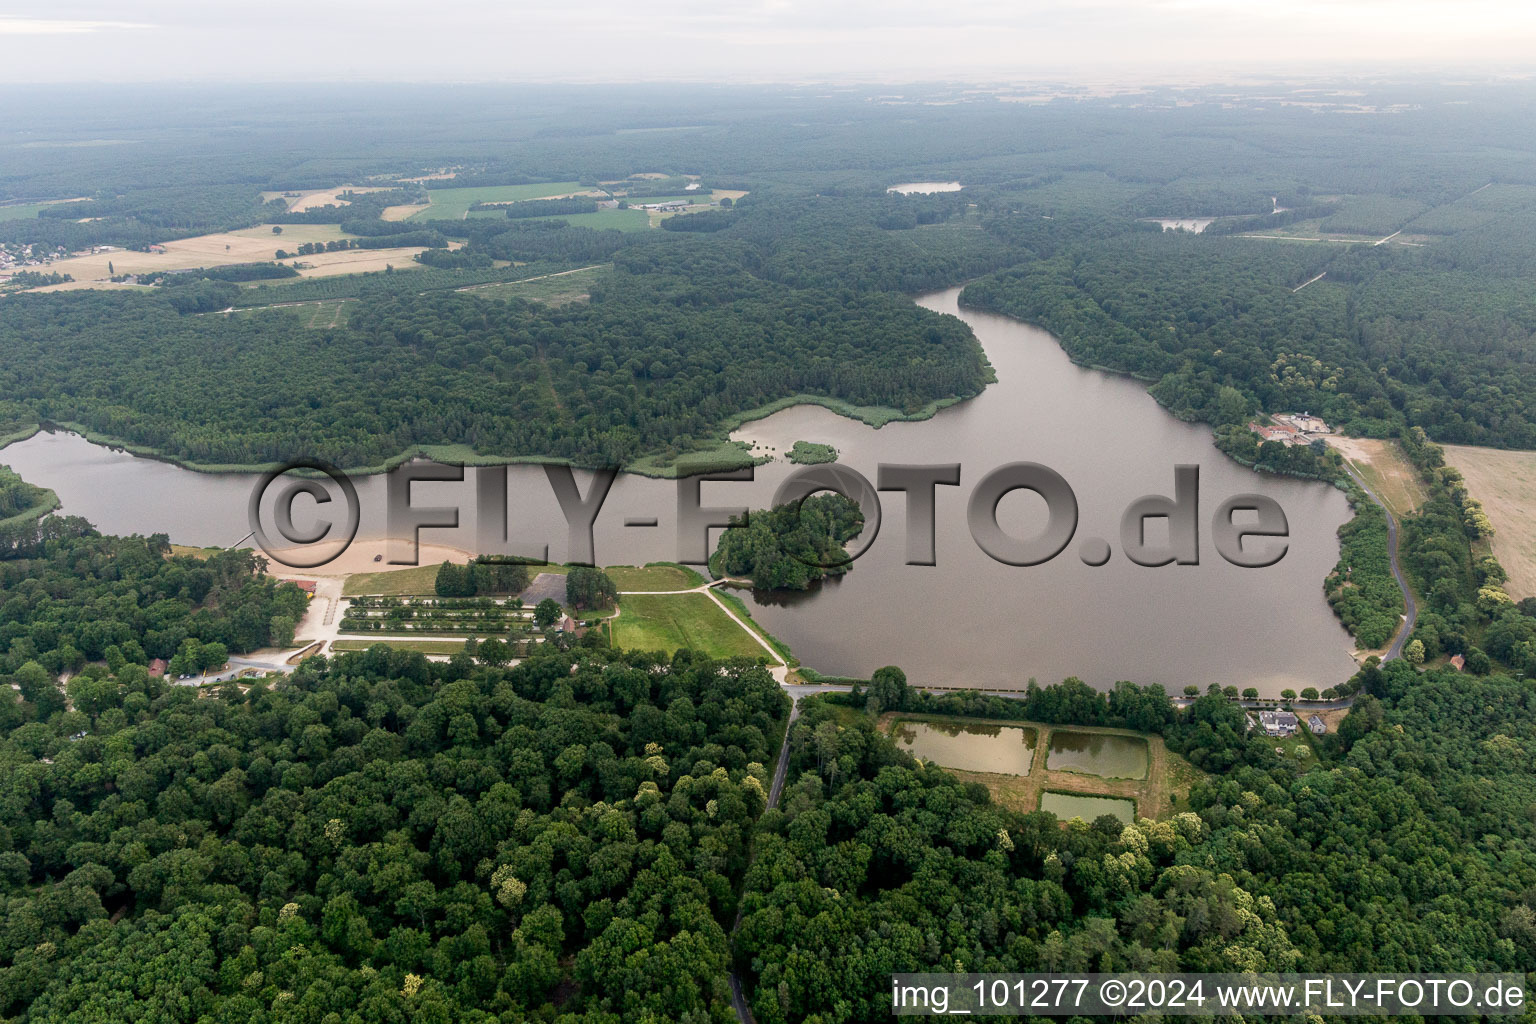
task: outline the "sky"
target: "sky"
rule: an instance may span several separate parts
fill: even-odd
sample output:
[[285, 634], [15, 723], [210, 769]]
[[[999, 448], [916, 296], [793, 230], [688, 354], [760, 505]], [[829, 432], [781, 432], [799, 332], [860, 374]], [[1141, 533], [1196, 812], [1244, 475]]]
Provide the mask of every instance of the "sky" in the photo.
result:
[[556, 3], [515, 0], [265, 0], [255, 3], [215, 0], [51, 0], [47, 3], [0, 1], [0, 82], [286, 81], [590, 81], [673, 80], [742, 81], [1124, 78], [1191, 80], [1245, 73], [1422, 70], [1524, 71], [1536, 64], [1536, 5], [1526, 0], [1271, 0], [701, 0], [590, 0]]

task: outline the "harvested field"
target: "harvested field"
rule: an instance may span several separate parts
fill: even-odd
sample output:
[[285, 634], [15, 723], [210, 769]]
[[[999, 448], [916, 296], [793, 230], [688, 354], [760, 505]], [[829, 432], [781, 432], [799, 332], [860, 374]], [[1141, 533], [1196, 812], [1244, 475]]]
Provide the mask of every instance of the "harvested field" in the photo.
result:
[[1329, 436], [1328, 443], [1340, 453], [1382, 499], [1395, 516], [1399, 519], [1421, 506], [1426, 496], [1416, 471], [1404, 458], [1396, 442], [1383, 440]]
[[[333, 225], [284, 225], [282, 235], [275, 235], [270, 224], [232, 232], [205, 235], [166, 242], [160, 247], [164, 252], [142, 252], [120, 248], [58, 260], [38, 269], [47, 273], [64, 273], [75, 277], [75, 287], [88, 287], [90, 282], [107, 282], [112, 275], [151, 273], [157, 271], [180, 270], [273, 260], [277, 249], [292, 251], [305, 242], [327, 242], [351, 237]], [[322, 257], [304, 257], [314, 261]]]
[[1491, 542], [1492, 551], [1510, 576], [1504, 588], [1514, 598], [1536, 596], [1536, 452], [1492, 449], [1472, 446], [1443, 445], [1447, 462], [1463, 474], [1471, 496], [1481, 501], [1495, 529]]
[[300, 267], [300, 276], [305, 278], [385, 271], [391, 267], [396, 271], [421, 269], [422, 265], [414, 261], [414, 256], [425, 251], [425, 247], [373, 249], [356, 249], [306, 256], [284, 262]]
[[425, 204], [406, 204], [386, 207], [381, 213], [381, 219], [387, 221], [402, 221], [427, 208]]
[[388, 190], [380, 186], [359, 186], [343, 185], [331, 189], [299, 191], [295, 197], [283, 192], [273, 191], [261, 192], [264, 201], [280, 199], [286, 203], [289, 212], [303, 212], [328, 206], [349, 206], [351, 201], [341, 198], [341, 193], [347, 192], [360, 193], [383, 191]]

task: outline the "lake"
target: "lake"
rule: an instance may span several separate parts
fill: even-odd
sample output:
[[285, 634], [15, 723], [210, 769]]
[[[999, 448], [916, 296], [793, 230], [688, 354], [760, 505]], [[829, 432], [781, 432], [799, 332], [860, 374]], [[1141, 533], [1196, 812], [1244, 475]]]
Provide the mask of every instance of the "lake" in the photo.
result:
[[1049, 771], [1068, 771], [1120, 779], [1146, 779], [1148, 770], [1148, 745], [1144, 739], [1117, 735], [1057, 729], [1051, 731], [1046, 767]]
[[887, 193], [897, 193], [906, 195], [915, 194], [928, 194], [959, 191], [964, 187], [957, 181], [926, 181], [904, 183], [891, 186], [887, 188]]
[[898, 719], [893, 725], [892, 736], [899, 747], [915, 756], [948, 768], [970, 771], [1024, 776], [1030, 773], [1036, 741], [1036, 730], [1028, 727], [985, 724], [904, 720]]
[[[825, 673], [867, 677], [880, 665], [901, 664], [914, 683], [1021, 689], [1032, 677], [1047, 685], [1072, 674], [1099, 688], [1124, 678], [1180, 692], [1186, 684], [1252, 686], [1273, 697], [1283, 688], [1328, 687], [1352, 675], [1351, 642], [1322, 597], [1322, 581], [1338, 559], [1337, 529], [1350, 514], [1342, 493], [1321, 483], [1253, 474], [1216, 451], [1208, 428], [1175, 420], [1146, 394], [1143, 382], [1075, 366], [1048, 332], [997, 315], [958, 310], [958, 288], [919, 297], [928, 309], [959, 316], [974, 329], [999, 378], [975, 399], [948, 407], [927, 421], [891, 423], [877, 430], [817, 406], [798, 406], [743, 426], [734, 436], [787, 451], [796, 439], [833, 444], [845, 465], [875, 481], [880, 463], [962, 463], [961, 486], [936, 488], [936, 566], [905, 565], [905, 500], [897, 493], [884, 494], [880, 537], [847, 575], [815, 591], [790, 594], [743, 594], [758, 621], [788, 644], [803, 663]], [[247, 506], [256, 476], [203, 474], [91, 444], [75, 434], [44, 433], [0, 451], [0, 461], [60, 495], [64, 513], [86, 517], [107, 533], [166, 532], [178, 543], [229, 546], [248, 537]], [[979, 549], [966, 526], [966, 502], [977, 480], [1013, 460], [1043, 463], [1065, 477], [1076, 494], [1080, 515], [1073, 545], [1044, 566], [1014, 567], [994, 561]], [[1121, 511], [1140, 495], [1172, 493], [1175, 464], [1200, 465], [1200, 565], [1143, 568], [1115, 551], [1107, 564], [1092, 568], [1077, 557], [1082, 538], [1117, 538]], [[595, 551], [600, 564], [678, 560], [677, 482], [621, 474], [594, 525]], [[1210, 517], [1221, 500], [1248, 491], [1276, 499], [1290, 520], [1289, 551], [1268, 569], [1242, 569], [1221, 560], [1209, 538]], [[567, 528], [543, 469], [509, 466], [508, 551], [567, 557]], [[462, 510], [457, 530], [423, 529], [421, 540], [486, 552], [474, 511], [475, 469], [460, 483], [424, 483], [413, 486], [414, 505], [456, 505]], [[706, 482], [701, 486], [705, 506], [766, 506], [780, 481], [797, 468], [782, 460], [757, 468], [755, 482]], [[1022, 490], [1001, 499], [998, 523], [1021, 537], [1043, 523], [1043, 501]], [[383, 477], [358, 477], [362, 538], [387, 537]], [[307, 497], [295, 505], [297, 525], [315, 521]], [[656, 526], [625, 526], [628, 518], [655, 520]], [[577, 473], [585, 495], [590, 475]]]
[[1079, 818], [1090, 824], [1100, 816], [1111, 815], [1128, 825], [1133, 821], [1135, 805], [1132, 799], [1081, 795], [1046, 791], [1042, 793], [1039, 810], [1053, 813], [1063, 821]]

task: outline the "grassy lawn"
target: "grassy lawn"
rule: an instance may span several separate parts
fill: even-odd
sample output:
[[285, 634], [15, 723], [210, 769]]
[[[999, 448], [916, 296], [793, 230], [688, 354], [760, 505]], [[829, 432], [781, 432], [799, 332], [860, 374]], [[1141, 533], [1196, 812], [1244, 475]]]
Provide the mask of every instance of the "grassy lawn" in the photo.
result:
[[477, 186], [428, 190], [430, 203], [407, 218], [421, 220], [463, 218], [473, 204], [488, 202], [510, 202], [543, 198], [583, 190], [579, 182], [570, 181], [521, 185], [491, 186]]
[[379, 572], [354, 574], [346, 579], [343, 588], [343, 596], [373, 595], [435, 595], [435, 579], [441, 565], [432, 564]]
[[199, 547], [177, 544], [170, 544], [170, 551], [173, 556], [188, 556], [199, 559], [205, 559], [224, 550], [217, 547]]
[[0, 206], [0, 221], [5, 221], [36, 218], [39, 212], [54, 204], [46, 203], [34, 203], [6, 206]]
[[706, 581], [700, 574], [686, 567], [670, 563], [654, 563], [641, 567], [619, 566], [608, 567], [604, 570], [620, 591], [664, 591], [687, 590], [701, 585]]
[[601, 209], [594, 212], [531, 218], [527, 220], [547, 220], [556, 219], [566, 221], [572, 226], [603, 230], [611, 229], [627, 232], [636, 232], [648, 230], [652, 224], [648, 211], [633, 209]]
[[1287, 737], [1265, 738], [1272, 741], [1273, 745], [1285, 759], [1295, 765], [1299, 770], [1304, 771], [1315, 765], [1322, 763], [1312, 735], [1305, 725], [1306, 713], [1300, 715], [1302, 723], [1300, 730], [1294, 735]]
[[713, 588], [715, 596], [743, 621], [747, 623], [770, 644], [787, 665], [794, 666], [799, 664], [787, 645], [756, 623], [746, 603], [726, 586]]
[[464, 650], [464, 641], [426, 640], [353, 640], [342, 639], [334, 641], [333, 650], [341, 652], [363, 651], [380, 644], [400, 650], [428, 655], [453, 655]]
[[621, 614], [613, 623], [615, 645], [624, 648], [670, 652], [680, 648], [688, 648], [718, 659], [740, 655], [754, 658], [767, 656], [762, 647], [704, 594], [664, 596], [631, 595], [621, 598]]

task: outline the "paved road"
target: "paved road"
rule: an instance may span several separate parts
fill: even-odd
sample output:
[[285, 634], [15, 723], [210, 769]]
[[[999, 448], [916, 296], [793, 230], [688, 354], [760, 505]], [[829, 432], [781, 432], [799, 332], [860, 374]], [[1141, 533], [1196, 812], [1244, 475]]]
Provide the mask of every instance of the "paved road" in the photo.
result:
[[1399, 524], [1386, 504], [1370, 487], [1355, 469], [1346, 462], [1345, 467], [1347, 473], [1384, 512], [1388, 524], [1390, 565], [1391, 571], [1402, 593], [1406, 613], [1402, 624], [1386, 651], [1381, 661], [1386, 662], [1401, 656], [1402, 650], [1416, 623], [1417, 609], [1414, 596], [1402, 572], [1399, 561]]
[[278, 654], [266, 659], [256, 659], [245, 657], [231, 657], [226, 668], [219, 672], [194, 676], [189, 679], [178, 679], [167, 676], [167, 681], [174, 685], [195, 686], [223, 682], [238, 677], [240, 673], [249, 669], [257, 669], [263, 672], [276, 672], [291, 674], [297, 667], [286, 663], [286, 658], [295, 652], [290, 651]]

